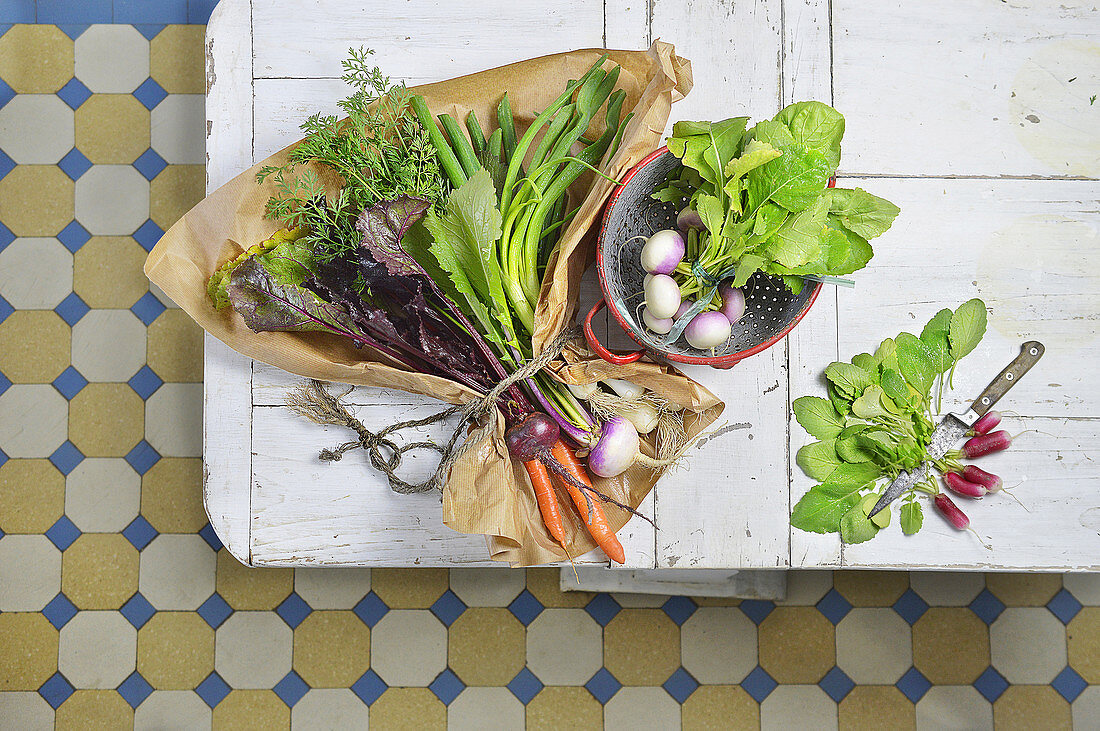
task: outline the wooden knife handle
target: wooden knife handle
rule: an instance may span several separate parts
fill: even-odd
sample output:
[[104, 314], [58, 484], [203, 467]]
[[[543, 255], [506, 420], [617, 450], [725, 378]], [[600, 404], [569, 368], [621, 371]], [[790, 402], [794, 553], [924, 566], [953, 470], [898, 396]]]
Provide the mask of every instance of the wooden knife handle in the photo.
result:
[[979, 417], [985, 415], [1015, 384], [1024, 374], [1036, 364], [1045, 352], [1043, 344], [1037, 341], [1027, 341], [1021, 347], [1021, 352], [984, 390], [973, 403], [971, 408]]

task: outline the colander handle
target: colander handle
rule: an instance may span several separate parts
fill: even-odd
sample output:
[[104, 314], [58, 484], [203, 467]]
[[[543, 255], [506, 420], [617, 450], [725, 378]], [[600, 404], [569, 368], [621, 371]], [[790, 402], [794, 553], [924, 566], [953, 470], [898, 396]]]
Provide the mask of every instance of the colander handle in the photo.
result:
[[645, 354], [644, 349], [624, 354], [617, 354], [610, 351], [599, 342], [592, 328], [592, 319], [598, 312], [606, 306], [606, 300], [602, 297], [597, 304], [591, 309], [585, 318], [583, 325], [583, 329], [587, 342], [598, 355], [607, 362], [617, 365], [626, 365], [640, 360]]

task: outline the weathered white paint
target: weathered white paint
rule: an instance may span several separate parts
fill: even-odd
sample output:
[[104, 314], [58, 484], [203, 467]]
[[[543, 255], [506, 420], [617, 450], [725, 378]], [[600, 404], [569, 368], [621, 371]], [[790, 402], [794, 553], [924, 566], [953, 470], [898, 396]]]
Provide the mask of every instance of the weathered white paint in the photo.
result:
[[[338, 78], [340, 61], [351, 44], [376, 48], [381, 66], [411, 82], [440, 79], [529, 56], [585, 46], [640, 48], [660, 36], [693, 61], [696, 90], [673, 110], [673, 119], [771, 115], [782, 103], [809, 98], [833, 100], [849, 120], [841, 185], [861, 185], [898, 203], [904, 210], [891, 232], [875, 242], [876, 256], [854, 290], [827, 290], [789, 340], [727, 371], [690, 372], [726, 400], [725, 430], [664, 479], [642, 509], [657, 514], [659, 532], [635, 518], [621, 533], [633, 568], [951, 567], [987, 570], [1097, 568], [1100, 515], [1096, 501], [1100, 391], [1087, 380], [1098, 355], [1098, 182], [1090, 181], [907, 179], [916, 176], [1059, 176], [1058, 156], [1083, 162], [1075, 174], [1100, 174], [1088, 154], [1094, 148], [1069, 79], [1050, 89], [1035, 81], [1035, 68], [1057, 68], [1066, 58], [1090, 60], [1087, 37], [1100, 16], [1093, 6], [935, 1], [917, 6], [865, 5], [846, 0], [770, 0], [753, 4], [683, 0], [573, 0], [550, 7], [532, 0], [505, 3], [487, 15], [483, 3], [413, 0], [391, 8], [366, 0], [297, 3], [224, 0], [209, 26], [213, 67], [208, 101], [210, 180], [213, 185], [297, 138], [297, 125], [311, 111], [331, 111], [346, 88]], [[840, 355], [843, 359], [974, 295], [991, 305], [989, 336], [956, 373], [956, 394], [973, 395], [1013, 356], [1020, 340], [1036, 336], [1048, 345], [1045, 359], [1007, 398], [1003, 408], [1024, 414], [1009, 429], [1040, 428], [988, 463], [1018, 489], [1031, 514], [1003, 496], [968, 504], [967, 511], [992, 550], [949, 528], [928, 510], [924, 534], [907, 540], [893, 526], [873, 542], [841, 550], [838, 539], [788, 530], [787, 509], [812, 484], [794, 464], [794, 452], [809, 439], [789, 416], [789, 398], [819, 390], [823, 366]], [[257, 564], [473, 565], [486, 562], [484, 542], [441, 527], [436, 496], [395, 496], [354, 451], [336, 465], [319, 463], [315, 452], [347, 437], [292, 417], [280, 404], [298, 379], [261, 363], [252, 363], [207, 339], [206, 500], [214, 526], [233, 554]], [[383, 389], [357, 389], [347, 397], [369, 423], [436, 406], [431, 400]], [[1035, 135], [1009, 118], [1037, 110], [1054, 115], [1029, 125], [1077, 125], [1073, 133]], [[1094, 79], [1097, 70], [1083, 62], [1080, 77]], [[611, 331], [609, 341], [622, 348], [630, 343]], [[581, 305], [596, 301], [592, 284]], [[1013, 103], [1013, 84], [1027, 92]]]

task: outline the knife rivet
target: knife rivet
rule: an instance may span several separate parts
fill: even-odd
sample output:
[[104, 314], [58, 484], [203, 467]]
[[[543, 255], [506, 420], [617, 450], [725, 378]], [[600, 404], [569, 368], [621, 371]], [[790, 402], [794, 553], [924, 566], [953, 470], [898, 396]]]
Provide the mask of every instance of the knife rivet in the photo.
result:
[[990, 403], [990, 399], [988, 397], [984, 397], [982, 400], [982, 402], [984, 405], [988, 405]]
[[1038, 350], [1034, 347], [1030, 349], [1029, 353], [1033, 356], [1037, 355], [1038, 351]]
[[1014, 379], [1014, 374], [1010, 372], [1005, 375], [1006, 380], [1011, 381]]

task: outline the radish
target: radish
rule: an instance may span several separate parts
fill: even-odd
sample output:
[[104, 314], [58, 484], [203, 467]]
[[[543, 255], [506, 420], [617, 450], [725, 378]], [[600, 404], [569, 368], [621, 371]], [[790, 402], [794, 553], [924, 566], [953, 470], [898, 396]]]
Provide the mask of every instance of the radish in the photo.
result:
[[961, 530], [969, 528], [970, 522], [968, 518], [954, 503], [945, 493], [937, 493], [934, 498], [934, 504], [938, 511], [956, 528]]
[[745, 297], [743, 291], [739, 288], [733, 287], [729, 282], [723, 282], [718, 289], [718, 293], [722, 301], [722, 305], [719, 311], [732, 323], [737, 322], [741, 317], [745, 310]]
[[677, 226], [680, 230], [685, 231], [692, 229], [703, 230], [704, 224], [699, 213], [693, 210], [687, 205], [678, 213], [676, 221]]
[[725, 343], [729, 338], [732, 331], [730, 321], [720, 312], [712, 311], [697, 314], [685, 328], [684, 335], [691, 346], [703, 350], [715, 348]]
[[674, 320], [670, 318], [655, 318], [650, 311], [648, 307], [642, 309], [642, 318], [643, 322], [648, 329], [658, 334], [666, 334], [671, 331], [674, 324]]
[[624, 417], [614, 416], [602, 425], [599, 437], [589, 453], [588, 460], [589, 469], [595, 474], [602, 477], [613, 477], [619, 475], [631, 466], [639, 456], [639, 437], [637, 429]]
[[696, 302], [692, 300], [684, 300], [673, 316], [673, 321], [678, 320], [687, 313]]
[[973, 459], [991, 453], [1008, 449], [1012, 443], [1012, 438], [1007, 431], [1002, 430], [996, 432], [974, 436], [965, 443], [961, 449], [962, 453], [966, 458]]
[[972, 483], [977, 484], [985, 488], [987, 492], [992, 493], [1000, 491], [1003, 486], [1003, 482], [1001, 478], [974, 465], [967, 465], [964, 469], [962, 473], [963, 478]]
[[682, 300], [679, 287], [673, 278], [665, 274], [655, 274], [645, 286], [645, 305], [654, 319], [664, 319], [671, 318], [676, 312], [680, 305]]
[[944, 483], [951, 491], [959, 495], [972, 498], [979, 498], [984, 496], [989, 491], [983, 485], [968, 481], [964, 476], [956, 472], [948, 472], [943, 475]]
[[683, 259], [685, 251], [685, 243], [683, 235], [678, 231], [669, 229], [656, 232], [648, 238], [641, 251], [641, 263], [644, 270], [653, 274], [670, 274]]
[[970, 431], [970, 435], [985, 435], [998, 426], [1002, 418], [1002, 413], [995, 411], [990, 411], [978, 419], [973, 425]]

